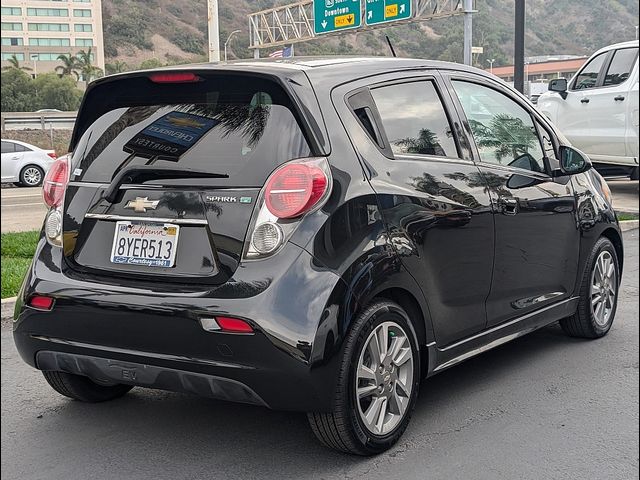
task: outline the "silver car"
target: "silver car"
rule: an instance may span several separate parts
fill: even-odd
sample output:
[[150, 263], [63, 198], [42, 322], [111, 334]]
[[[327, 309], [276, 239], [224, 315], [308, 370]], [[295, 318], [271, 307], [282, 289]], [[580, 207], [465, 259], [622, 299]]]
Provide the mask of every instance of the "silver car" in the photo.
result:
[[24, 186], [33, 187], [41, 185], [46, 173], [57, 158], [54, 150], [45, 150], [30, 144], [14, 140], [9, 140], [1, 139], [1, 179], [2, 183], [13, 183], [20, 186]]

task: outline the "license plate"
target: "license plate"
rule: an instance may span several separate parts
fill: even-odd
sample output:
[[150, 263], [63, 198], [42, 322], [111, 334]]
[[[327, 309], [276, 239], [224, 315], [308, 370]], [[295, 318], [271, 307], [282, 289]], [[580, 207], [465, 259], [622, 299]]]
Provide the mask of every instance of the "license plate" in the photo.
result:
[[169, 268], [174, 266], [180, 226], [166, 223], [149, 223], [130, 221], [118, 221], [116, 225], [111, 254], [111, 262], [118, 264], [138, 265]]

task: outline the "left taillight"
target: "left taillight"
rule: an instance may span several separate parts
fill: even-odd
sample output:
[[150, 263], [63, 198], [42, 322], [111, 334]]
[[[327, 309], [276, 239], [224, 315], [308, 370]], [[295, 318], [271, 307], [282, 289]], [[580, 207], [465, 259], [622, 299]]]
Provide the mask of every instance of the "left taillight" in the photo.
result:
[[53, 152], [48, 152], [47, 155], [51, 158], [55, 160], [56, 158], [57, 160], [57, 155], [55, 151], [51, 151]]
[[45, 235], [49, 243], [54, 246], [62, 247], [62, 212], [65, 192], [69, 179], [69, 156], [65, 155], [56, 160], [47, 173], [43, 182], [43, 197], [44, 203], [50, 208], [45, 219]]
[[44, 202], [48, 207], [53, 208], [61, 206], [64, 198], [64, 194], [69, 178], [69, 165], [67, 156], [63, 156], [56, 160], [47, 173], [43, 182], [43, 198]]

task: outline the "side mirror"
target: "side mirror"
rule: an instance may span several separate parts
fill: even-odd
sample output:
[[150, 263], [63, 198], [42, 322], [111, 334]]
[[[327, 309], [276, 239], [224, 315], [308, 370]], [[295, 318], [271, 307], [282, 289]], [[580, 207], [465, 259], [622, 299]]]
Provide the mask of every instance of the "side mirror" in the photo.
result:
[[548, 86], [548, 90], [554, 92], [561, 93], [560, 94], [564, 100], [567, 95], [568, 83], [565, 78], [557, 78], [559, 79], [554, 79], [549, 82]]
[[592, 167], [592, 163], [586, 154], [572, 147], [562, 145], [560, 148], [560, 157], [559, 161], [560, 165], [560, 169], [555, 171], [555, 176], [570, 175], [574, 175], [588, 171]]

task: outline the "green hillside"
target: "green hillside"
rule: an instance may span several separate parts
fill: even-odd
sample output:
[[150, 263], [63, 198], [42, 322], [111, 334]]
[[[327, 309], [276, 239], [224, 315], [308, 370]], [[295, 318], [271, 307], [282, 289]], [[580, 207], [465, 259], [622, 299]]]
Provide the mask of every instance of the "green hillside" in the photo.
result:
[[[204, 59], [206, 47], [206, 0], [103, 0], [105, 39], [107, 62], [123, 61], [132, 67], [145, 60], [156, 59], [163, 63], [176, 63]], [[599, 47], [613, 43], [633, 39], [638, 21], [638, 0], [527, 0], [527, 26], [526, 55], [565, 54], [589, 54]], [[391, 27], [383, 31], [365, 32], [318, 40], [296, 45], [296, 54], [388, 54], [383, 34], [388, 33], [400, 55], [455, 61], [462, 61], [462, 17], [451, 17], [417, 24]], [[475, 58], [477, 65], [487, 66], [486, 58], [496, 58], [496, 65], [512, 63], [514, 0], [477, 0], [478, 13], [474, 17], [474, 45], [483, 46], [485, 53]], [[248, 13], [286, 3], [288, 0], [219, 0], [221, 41], [233, 30], [241, 28], [242, 34], [235, 36], [230, 45], [230, 58], [248, 58], [253, 53], [248, 50]]]

